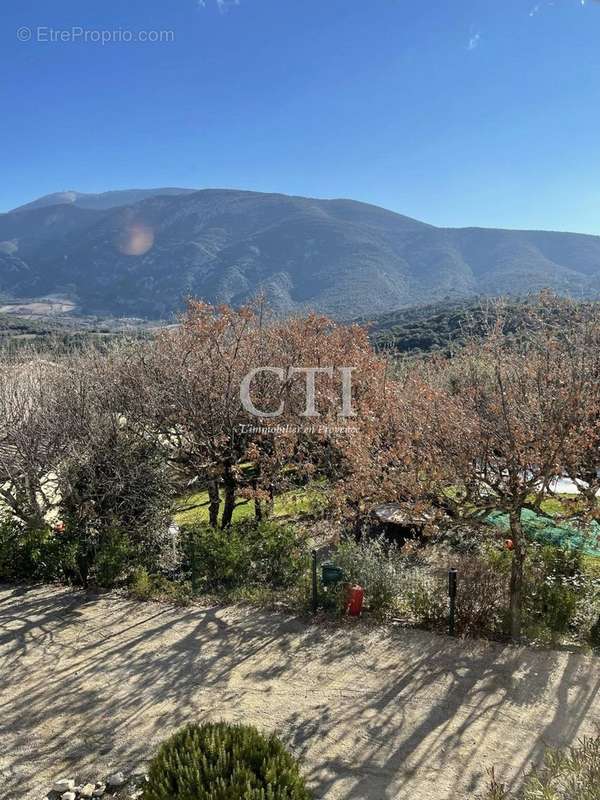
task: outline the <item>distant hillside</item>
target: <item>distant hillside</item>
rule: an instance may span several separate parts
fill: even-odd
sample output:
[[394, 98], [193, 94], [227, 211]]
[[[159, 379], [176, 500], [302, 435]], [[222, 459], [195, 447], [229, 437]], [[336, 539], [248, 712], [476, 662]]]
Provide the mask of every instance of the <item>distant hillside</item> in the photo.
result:
[[[415, 355], [434, 352], [449, 354], [454, 352], [472, 338], [483, 337], [501, 318], [503, 333], [509, 337], [523, 337], [530, 330], [531, 320], [530, 312], [533, 306], [537, 314], [545, 314], [536, 297], [499, 301], [483, 297], [457, 303], [440, 303], [388, 313], [370, 320], [360, 319], [356, 321], [368, 325], [372, 342], [376, 349], [404, 355]], [[548, 318], [562, 327], [569, 324], [574, 308], [569, 305], [563, 308], [551, 306]], [[580, 309], [586, 304], [575, 304], [574, 309]]]
[[344, 319], [446, 300], [457, 301], [477, 295], [523, 294], [546, 287], [579, 297], [600, 297], [600, 237], [564, 233], [475, 229], [441, 229], [375, 206], [348, 200], [324, 200], [229, 190], [197, 191], [158, 189], [132, 203], [137, 191], [91, 196], [77, 195], [67, 203], [49, 204], [47, 197], [0, 217], [0, 296], [9, 300], [40, 299], [52, 294], [74, 302], [78, 313], [168, 319], [182, 308], [187, 294], [238, 305], [262, 290], [278, 313], [288, 313], [313, 309]]
[[445, 302], [392, 312], [370, 319], [359, 319], [358, 322], [368, 325], [373, 344], [377, 349], [392, 351], [399, 354], [416, 354], [437, 351], [448, 352], [454, 347], [459, 346], [480, 327], [483, 331], [483, 307], [479, 300], [457, 302]]

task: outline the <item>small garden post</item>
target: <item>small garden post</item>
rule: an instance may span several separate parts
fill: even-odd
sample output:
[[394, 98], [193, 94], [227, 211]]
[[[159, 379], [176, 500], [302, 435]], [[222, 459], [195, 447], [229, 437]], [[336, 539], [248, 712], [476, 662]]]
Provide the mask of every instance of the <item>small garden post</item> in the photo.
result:
[[318, 606], [318, 595], [317, 572], [317, 550], [313, 548], [312, 553], [312, 607], [313, 613], [316, 613]]
[[456, 597], [457, 595], [457, 569], [449, 569], [448, 578], [449, 610], [449, 621], [448, 632], [450, 636], [455, 636]]
[[199, 587], [198, 586], [197, 563], [196, 550], [196, 542], [194, 537], [192, 535], [191, 546], [191, 574], [192, 594], [195, 596], [198, 592]]

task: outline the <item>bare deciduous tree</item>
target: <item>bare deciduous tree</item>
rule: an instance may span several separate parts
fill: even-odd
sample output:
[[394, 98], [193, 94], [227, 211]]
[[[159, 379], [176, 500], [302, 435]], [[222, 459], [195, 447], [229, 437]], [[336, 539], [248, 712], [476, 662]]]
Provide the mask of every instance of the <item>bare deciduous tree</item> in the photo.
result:
[[[286, 472], [281, 468], [293, 462], [296, 471], [310, 472], [322, 468], [332, 469], [340, 454], [338, 439], [345, 434], [336, 431], [354, 424], [354, 419], [341, 418], [343, 367], [353, 368], [353, 402], [360, 406], [375, 387], [371, 378], [374, 372], [383, 373], [382, 362], [373, 354], [365, 331], [355, 326], [338, 326], [316, 315], [286, 321], [267, 319], [261, 301], [237, 310], [192, 301], [178, 328], [162, 333], [153, 344], [140, 349], [125, 371], [133, 393], [144, 398], [139, 418], [152, 418], [157, 434], [169, 451], [171, 460], [192, 475], [206, 481], [210, 499], [209, 512], [211, 525], [217, 526], [221, 504], [219, 488], [223, 489], [224, 499], [220, 525], [229, 526], [239, 492], [255, 500], [257, 517], [263, 513], [262, 503], [271, 499], [275, 488], [281, 490]], [[306, 416], [307, 395], [304, 369], [323, 368], [315, 377], [318, 407], [314, 417]], [[256, 416], [242, 399], [241, 390], [249, 375], [252, 405], [262, 413]]]
[[66, 361], [53, 361], [32, 352], [21, 351], [6, 357], [0, 365], [0, 498], [11, 513], [30, 528], [42, 526], [45, 515], [56, 505], [56, 469], [71, 447], [83, 396], [75, 387], [79, 380]]
[[598, 489], [600, 397], [600, 315], [595, 307], [573, 308], [568, 303], [545, 297], [538, 309], [532, 309], [522, 335], [507, 339], [501, 332], [501, 314], [496, 314], [496, 324], [482, 340], [473, 340], [450, 360], [436, 359], [413, 366], [389, 390], [395, 393], [395, 402], [389, 405], [382, 427], [351, 454], [356, 463], [351, 480], [363, 497], [405, 503], [412, 508], [445, 509], [458, 516], [484, 518], [492, 511], [502, 511], [508, 515], [512, 544], [511, 604], [511, 635], [516, 640], [520, 637], [524, 563], [528, 542], [522, 523], [522, 513], [526, 508], [543, 514], [542, 502], [556, 491], [557, 478], [568, 474], [583, 490], [577, 501], [563, 503], [564, 516], [587, 518], [597, 513], [596, 493]]

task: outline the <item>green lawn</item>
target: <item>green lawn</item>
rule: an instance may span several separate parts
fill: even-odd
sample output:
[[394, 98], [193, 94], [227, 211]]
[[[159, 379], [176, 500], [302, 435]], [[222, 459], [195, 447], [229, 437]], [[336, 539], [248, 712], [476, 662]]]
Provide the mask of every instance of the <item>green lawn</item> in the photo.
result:
[[[291, 490], [280, 495], [275, 498], [273, 516], [277, 518], [297, 516], [315, 513], [325, 508], [327, 502], [324, 485], [314, 483], [304, 487]], [[208, 508], [209, 500], [207, 491], [201, 491], [179, 498], [176, 503], [175, 521], [180, 525], [186, 525], [202, 523], [208, 523], [209, 519]], [[245, 501], [239, 498], [233, 514], [233, 522], [254, 516], [254, 501]], [[223, 502], [223, 492], [220, 498]]]

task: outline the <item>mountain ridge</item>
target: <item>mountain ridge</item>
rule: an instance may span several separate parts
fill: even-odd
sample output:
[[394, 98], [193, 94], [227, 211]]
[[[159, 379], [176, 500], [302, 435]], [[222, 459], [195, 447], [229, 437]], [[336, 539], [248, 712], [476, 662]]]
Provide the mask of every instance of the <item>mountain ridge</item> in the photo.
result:
[[457, 299], [478, 295], [521, 294], [546, 288], [580, 297], [597, 297], [600, 292], [600, 237], [578, 233], [473, 227], [440, 228], [381, 207], [344, 198], [324, 199], [231, 189], [171, 190], [138, 190], [148, 194], [132, 204], [121, 205], [122, 192], [103, 193], [101, 203], [119, 203], [110, 207], [88, 208], [74, 200], [67, 203], [31, 203], [0, 215], [0, 297], [23, 299], [57, 294], [71, 299], [83, 314], [168, 318], [181, 309], [187, 295], [201, 296], [212, 302], [242, 303], [262, 290], [278, 313], [289, 313], [311, 309], [340, 318], [377, 314], [448, 298]]
[[163, 187], [152, 189], [136, 189], [114, 190], [97, 193], [85, 193], [72, 190], [47, 194], [27, 203], [11, 209], [8, 213], [36, 208], [65, 204], [72, 205], [82, 208], [106, 209], [134, 203], [146, 198], [158, 195], [175, 195], [193, 193], [195, 189], [171, 187]]

